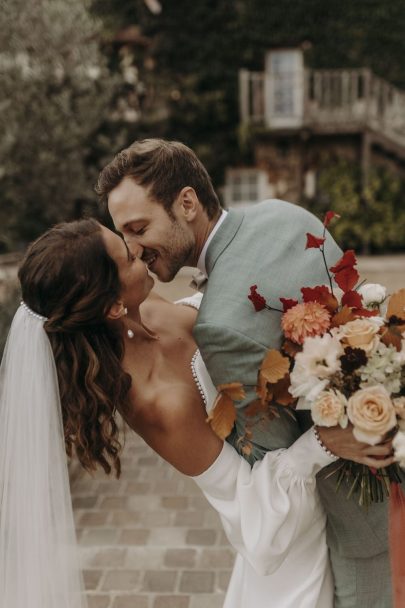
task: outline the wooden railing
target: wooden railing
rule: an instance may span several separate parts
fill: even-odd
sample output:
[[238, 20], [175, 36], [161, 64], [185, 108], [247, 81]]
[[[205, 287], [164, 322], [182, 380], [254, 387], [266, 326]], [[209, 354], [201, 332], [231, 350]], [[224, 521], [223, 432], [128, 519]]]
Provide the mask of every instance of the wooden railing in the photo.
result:
[[[356, 69], [352, 70], [306, 70], [303, 81], [304, 90], [302, 116], [302, 127], [321, 127], [335, 131], [342, 131], [368, 127], [388, 137], [397, 143], [405, 146], [405, 93], [377, 76], [367, 69]], [[240, 107], [242, 123], [260, 124], [271, 130], [274, 126], [271, 121], [271, 117], [266, 109], [270, 107], [268, 96], [271, 92], [272, 83], [269, 74], [240, 70]]]

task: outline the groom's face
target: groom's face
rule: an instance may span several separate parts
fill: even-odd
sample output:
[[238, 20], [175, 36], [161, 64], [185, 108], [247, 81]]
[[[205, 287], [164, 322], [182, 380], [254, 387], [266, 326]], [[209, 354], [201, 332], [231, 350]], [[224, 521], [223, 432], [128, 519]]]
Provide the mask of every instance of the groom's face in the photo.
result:
[[131, 177], [125, 177], [110, 193], [108, 199], [108, 207], [116, 228], [123, 236], [130, 251], [141, 246], [144, 250], [142, 258], [147, 264], [150, 271], [157, 275], [160, 280], [166, 282], [172, 280], [180, 268], [191, 262], [195, 243], [193, 232], [173, 205], [173, 218], [167, 213], [163, 206], [149, 197], [148, 189], [139, 185]]

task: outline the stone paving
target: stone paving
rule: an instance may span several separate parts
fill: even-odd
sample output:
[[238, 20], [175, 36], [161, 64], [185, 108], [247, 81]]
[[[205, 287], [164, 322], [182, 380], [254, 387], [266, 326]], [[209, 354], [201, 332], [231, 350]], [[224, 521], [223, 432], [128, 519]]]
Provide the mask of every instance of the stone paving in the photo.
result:
[[120, 480], [108, 477], [101, 471], [90, 477], [75, 462], [70, 469], [74, 513], [84, 572], [84, 577], [90, 608], [221, 608], [234, 559], [234, 552], [228, 544], [218, 517], [193, 481], [178, 472], [160, 458], [133, 431], [127, 430], [122, 460], [123, 470]]

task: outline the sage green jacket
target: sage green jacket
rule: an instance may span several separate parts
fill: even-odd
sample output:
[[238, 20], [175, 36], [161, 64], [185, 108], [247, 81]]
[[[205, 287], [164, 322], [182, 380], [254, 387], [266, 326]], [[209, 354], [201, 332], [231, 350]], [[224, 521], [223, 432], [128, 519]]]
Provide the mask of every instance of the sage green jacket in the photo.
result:
[[[316, 249], [306, 249], [306, 232], [322, 237], [323, 225], [313, 215], [298, 206], [279, 200], [267, 200], [244, 211], [231, 209], [208, 247], [206, 261], [208, 279], [194, 331], [195, 337], [211, 377], [215, 385], [238, 381], [248, 386], [247, 397], [239, 406], [235, 428], [228, 440], [240, 451], [243, 445], [240, 439], [245, 433], [247, 420], [243, 410], [246, 404], [258, 397], [255, 392], [258, 370], [267, 349], [280, 347], [282, 335], [280, 324], [281, 313], [267, 310], [256, 312], [248, 297], [250, 286], [257, 285], [259, 293], [264, 295], [270, 305], [282, 309], [279, 297], [301, 299], [300, 287], [328, 284], [328, 279], [320, 251]], [[358, 506], [356, 499], [346, 500], [346, 492], [335, 493], [336, 477], [326, 479], [324, 470], [318, 474], [318, 488], [328, 516], [328, 544], [331, 549], [343, 557], [366, 558], [387, 551], [387, 503], [374, 504], [367, 510]], [[303, 430], [295, 419], [286, 413], [286, 408], [278, 406], [279, 418], [257, 422], [252, 429], [253, 450], [248, 459], [252, 463], [263, 456], [266, 451], [290, 446]], [[343, 253], [327, 232], [325, 251], [328, 267], [332, 266]]]

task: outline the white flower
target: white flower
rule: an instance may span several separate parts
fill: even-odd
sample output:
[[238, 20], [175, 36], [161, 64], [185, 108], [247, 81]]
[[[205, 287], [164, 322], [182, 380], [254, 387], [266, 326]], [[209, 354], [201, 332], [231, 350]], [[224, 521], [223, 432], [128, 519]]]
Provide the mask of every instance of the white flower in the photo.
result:
[[399, 430], [393, 439], [392, 444], [393, 445], [395, 458], [401, 468], [405, 468], [405, 432]]
[[401, 396], [403, 397], [398, 397], [393, 399], [393, 403], [395, 410], [397, 418], [398, 425], [400, 429], [400, 430], [405, 431], [405, 396]]
[[403, 334], [402, 334], [404, 337], [401, 342], [401, 349], [398, 353], [397, 351], [396, 358], [397, 361], [401, 366], [405, 366], [405, 335]]
[[370, 356], [366, 365], [359, 369], [361, 380], [360, 387], [365, 388], [369, 386], [383, 385], [390, 394], [399, 392], [401, 387], [401, 364], [398, 360], [398, 354], [394, 346], [386, 346], [384, 343], [380, 342], [375, 352]]
[[304, 397], [309, 401], [313, 401], [327, 385], [329, 381], [329, 377], [340, 370], [340, 362], [339, 358], [343, 353], [343, 348], [339, 341], [328, 334], [321, 336], [307, 338], [304, 343], [302, 352], [298, 353], [295, 358], [295, 364], [290, 376], [291, 382], [290, 393], [295, 397]]
[[330, 427], [339, 424], [342, 428], [346, 428], [348, 423], [348, 418], [346, 414], [346, 409], [347, 401], [344, 395], [339, 391], [329, 390], [331, 391], [322, 391], [318, 396], [316, 400], [312, 405], [311, 409], [312, 419], [316, 425]]
[[306, 369], [295, 366], [294, 369], [294, 379], [290, 375], [291, 381], [291, 385], [288, 390], [294, 398], [300, 397], [304, 397], [306, 401], [311, 402], [316, 399], [320, 392], [324, 390], [328, 384], [328, 379], [320, 380], [314, 376], [309, 376]]
[[362, 285], [358, 290], [358, 293], [363, 297], [363, 303], [364, 307], [370, 310], [376, 309], [380, 310], [380, 305], [385, 301], [386, 297], [386, 288], [379, 284], [374, 284], [370, 283]]

